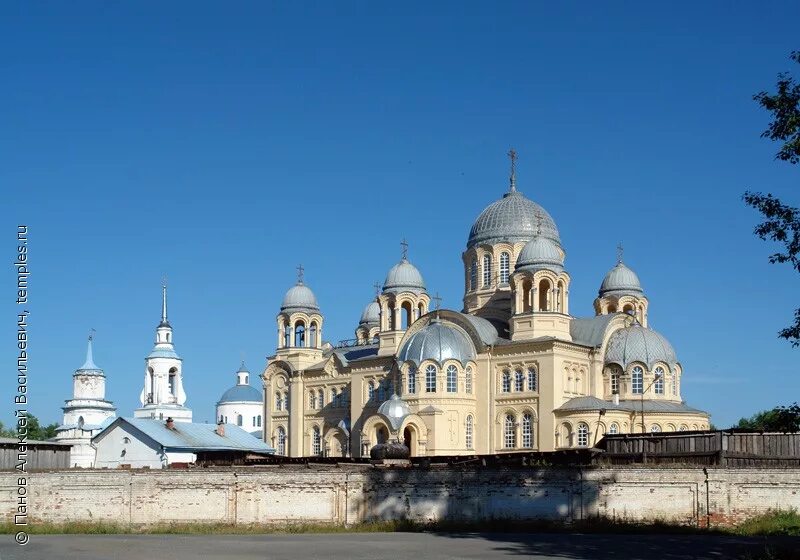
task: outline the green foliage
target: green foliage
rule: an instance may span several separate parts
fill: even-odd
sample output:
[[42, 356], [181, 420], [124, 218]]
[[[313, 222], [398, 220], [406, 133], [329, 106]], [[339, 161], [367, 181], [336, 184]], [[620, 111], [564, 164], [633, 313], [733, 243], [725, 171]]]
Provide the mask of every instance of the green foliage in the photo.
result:
[[786, 432], [796, 432], [800, 431], [800, 407], [797, 403], [787, 406], [778, 406], [773, 409], [759, 412], [748, 418], [741, 418], [736, 427], [761, 430], [765, 431]]
[[[773, 94], [763, 91], [754, 96], [754, 100], [772, 114], [773, 120], [761, 136], [783, 143], [775, 158], [794, 164], [800, 162], [800, 83], [796, 83], [788, 73], [782, 73], [778, 75], [777, 92]], [[771, 194], [747, 191], [743, 196], [744, 203], [758, 210], [766, 219], [753, 230], [759, 238], [783, 244], [785, 250], [775, 253], [769, 257], [771, 263], [790, 263], [795, 270], [800, 271], [800, 209], [785, 204]], [[779, 332], [779, 336], [788, 340], [794, 348], [800, 346], [800, 307], [794, 312], [794, 323]], [[793, 51], [789, 57], [800, 64], [800, 51]]]
[[[800, 161], [800, 83], [796, 83], [788, 73], [782, 73], [778, 75], [777, 93], [771, 95], [764, 90], [753, 97], [764, 108], [773, 114], [773, 120], [761, 136], [772, 140], [784, 142], [775, 158], [795, 164]], [[791, 52], [790, 58], [796, 62], [800, 63], [800, 51]]]
[[[57, 423], [53, 423], [43, 426], [41, 425], [39, 420], [35, 415], [29, 414], [27, 417], [27, 439], [32, 440], [46, 440], [54, 438], [56, 434]], [[17, 437], [18, 434], [15, 425], [8, 429], [5, 428], [2, 422], [0, 422], [0, 437]]]
[[735, 532], [740, 535], [751, 536], [759, 535], [768, 536], [776, 536], [780, 535], [800, 537], [800, 514], [795, 510], [789, 510], [787, 511], [773, 511], [750, 519], [736, 527]]

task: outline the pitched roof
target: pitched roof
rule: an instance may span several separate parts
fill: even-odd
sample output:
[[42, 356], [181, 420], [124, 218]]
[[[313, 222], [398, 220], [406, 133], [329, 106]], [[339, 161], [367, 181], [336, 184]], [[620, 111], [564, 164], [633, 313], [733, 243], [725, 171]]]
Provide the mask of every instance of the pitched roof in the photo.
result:
[[120, 417], [92, 439], [95, 443], [101, 439], [118, 425], [126, 424], [159, 444], [168, 450], [177, 450], [190, 452], [199, 451], [224, 450], [247, 451], [266, 453], [273, 453], [274, 449], [238, 426], [228, 424], [224, 425], [224, 436], [217, 435], [216, 430], [217, 426], [213, 424], [182, 422], [174, 422], [174, 429], [167, 428], [165, 422], [161, 420], [146, 418], [124, 418]]
[[643, 404], [645, 412], [684, 413], [707, 414], [706, 412], [689, 406], [682, 402], [655, 400], [644, 400], [643, 402], [639, 400], [621, 400], [617, 406], [613, 401], [608, 401], [592, 396], [584, 396], [570, 399], [555, 410], [562, 411], [598, 410], [603, 409], [610, 411], [618, 410], [629, 412], [640, 412]]

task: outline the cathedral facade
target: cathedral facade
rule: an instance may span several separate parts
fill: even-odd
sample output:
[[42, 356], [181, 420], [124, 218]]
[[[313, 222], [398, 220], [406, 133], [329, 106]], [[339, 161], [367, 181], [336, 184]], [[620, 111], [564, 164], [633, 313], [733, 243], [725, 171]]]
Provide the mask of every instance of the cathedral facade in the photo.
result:
[[[623, 263], [622, 254], [600, 284], [593, 317], [579, 318], [570, 315], [570, 276], [565, 266], [565, 253], [556, 224], [548, 212], [517, 190], [513, 156], [509, 191], [479, 214], [470, 231], [463, 259], [464, 298], [462, 311], [433, 309], [422, 274], [408, 259], [405, 243], [401, 260], [390, 269], [376, 298], [365, 306], [355, 331], [356, 339], [335, 345], [323, 342], [324, 316], [315, 296], [301, 276], [285, 295], [277, 316], [276, 349], [262, 373], [264, 396], [264, 439], [280, 454], [291, 456], [367, 456], [374, 445], [392, 440], [404, 441], [413, 456], [503, 453], [528, 450], [541, 451], [591, 446], [605, 434], [708, 429], [709, 415], [684, 403], [681, 391], [683, 370], [669, 341], [648, 326], [649, 301], [636, 274]], [[396, 419], [386, 411], [401, 411]]]

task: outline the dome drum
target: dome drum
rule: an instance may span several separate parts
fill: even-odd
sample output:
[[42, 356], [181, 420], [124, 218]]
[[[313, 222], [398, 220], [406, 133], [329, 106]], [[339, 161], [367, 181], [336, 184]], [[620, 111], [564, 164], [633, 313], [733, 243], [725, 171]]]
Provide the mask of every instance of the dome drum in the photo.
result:
[[453, 325], [444, 323], [434, 318], [429, 324], [413, 333], [402, 343], [397, 357], [400, 362], [410, 361], [418, 365], [427, 360], [432, 360], [441, 365], [446, 361], [453, 359], [464, 365], [468, 362], [474, 360], [476, 356], [476, 350], [469, 336]]

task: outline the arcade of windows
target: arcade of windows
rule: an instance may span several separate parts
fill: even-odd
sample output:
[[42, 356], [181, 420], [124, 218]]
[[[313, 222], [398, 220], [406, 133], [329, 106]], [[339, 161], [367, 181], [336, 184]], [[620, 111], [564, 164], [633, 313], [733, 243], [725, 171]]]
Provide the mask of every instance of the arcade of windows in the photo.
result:
[[309, 390], [308, 397], [308, 408], [311, 410], [322, 410], [327, 404], [334, 408], [346, 407], [349, 400], [349, 395], [346, 388], [337, 389], [335, 387], [330, 389], [329, 398], [326, 402], [326, 394], [323, 388]]
[[[517, 421], [514, 413], [506, 413], [503, 424], [503, 447], [506, 449], [515, 449], [518, 447], [517, 442]], [[534, 436], [534, 419], [531, 413], [526, 412], [522, 416], [520, 428], [521, 443], [520, 448], [533, 448], [535, 443]]]
[[[656, 367], [653, 373], [652, 383], [649, 387], [645, 385], [645, 371], [642, 366], [636, 365], [631, 369], [630, 380], [630, 389], [632, 394], [637, 395], [641, 395], [650, 390], [651, 386], [654, 394], [659, 395], [665, 395], [668, 388], [670, 394], [676, 396], [678, 393], [678, 374], [675, 372], [667, 372], [664, 367], [660, 366]], [[622, 375], [620, 370], [615, 368], [610, 371], [609, 379], [611, 394], [620, 394], [621, 390], [621, 385], [620, 380]]]
[[[439, 369], [435, 364], [430, 364], [425, 367], [424, 380], [424, 393], [437, 393], [437, 378], [439, 373]], [[445, 369], [445, 392], [450, 393], [458, 393], [458, 383], [459, 369], [455, 364], [450, 364]], [[413, 364], [408, 367], [406, 376], [405, 389], [406, 394], [412, 395], [417, 394], [417, 380], [418, 370]], [[464, 371], [464, 392], [471, 395], [473, 391], [473, 370], [471, 366], [467, 366]]]
[[520, 368], [516, 369], [513, 373], [508, 369], [504, 369], [501, 376], [501, 392], [509, 394], [512, 390], [512, 382], [513, 384], [513, 391], [518, 392], [529, 391], [533, 392], [538, 391], [538, 379], [537, 372], [535, 367], [528, 367], [526, 371]]
[[[492, 254], [483, 254], [480, 265], [477, 258], [473, 258], [470, 265], [469, 282], [469, 290], [476, 290], [480, 287], [487, 288], [491, 286], [495, 277], [500, 285], [508, 285], [511, 267], [511, 254], [505, 251], [500, 254], [497, 276], [494, 273]], [[479, 273], [481, 281], [480, 286], [478, 285]]]

